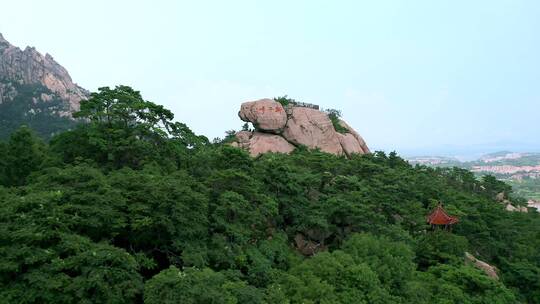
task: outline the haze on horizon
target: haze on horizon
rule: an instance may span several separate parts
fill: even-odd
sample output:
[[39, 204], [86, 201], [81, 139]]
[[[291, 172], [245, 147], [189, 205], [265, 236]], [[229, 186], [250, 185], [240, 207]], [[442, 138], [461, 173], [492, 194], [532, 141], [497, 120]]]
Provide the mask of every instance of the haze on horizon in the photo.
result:
[[173, 110], [177, 120], [187, 123], [195, 132], [212, 138], [223, 135], [226, 130], [239, 129], [242, 123], [237, 116], [240, 102], [284, 95], [300, 100], [342, 110], [344, 117], [366, 140], [372, 150], [395, 150], [403, 154], [449, 154], [491, 152], [502, 149], [517, 151], [540, 151], [540, 34], [540, 1], [380, 1], [369, 3], [354, 1], [156, 1], [36, 1], [10, 1], [2, 4], [4, 13], [0, 22], [0, 31], [7, 40], [18, 47], [35, 46], [41, 53], [49, 53], [70, 72], [72, 78], [84, 88], [95, 91], [99, 86], [130, 85], [141, 92], [145, 98]]

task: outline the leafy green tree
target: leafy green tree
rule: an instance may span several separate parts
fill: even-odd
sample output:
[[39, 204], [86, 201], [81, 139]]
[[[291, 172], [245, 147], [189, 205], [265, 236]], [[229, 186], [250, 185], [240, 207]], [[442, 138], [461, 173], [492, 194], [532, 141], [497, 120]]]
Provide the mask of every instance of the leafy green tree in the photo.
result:
[[7, 147], [4, 162], [4, 184], [10, 186], [20, 186], [26, 184], [28, 178], [31, 173], [36, 171], [40, 168], [44, 161], [46, 156], [45, 146], [34, 134], [28, 127], [22, 126], [11, 135]]
[[288, 97], [287, 95], [283, 95], [285, 96], [275, 97], [274, 99], [275, 101], [280, 103], [282, 106], [286, 106], [290, 104], [295, 104], [296, 102], [297, 101], [293, 99]]
[[332, 109], [326, 109], [325, 111], [330, 119], [333, 125], [335, 130], [340, 133], [349, 133], [349, 130], [341, 125], [340, 123], [340, 119], [342, 116], [342, 114], [340, 110]]
[[201, 269], [189, 268], [182, 270], [173, 266], [161, 272], [148, 281], [145, 286], [144, 302], [149, 304], [156, 303], [191, 303], [195, 304], [202, 303], [222, 303], [226, 304], [247, 303], [262, 303], [262, 293], [255, 289], [240, 281], [233, 281], [229, 279], [223, 274], [219, 273], [207, 268]]
[[498, 180], [492, 175], [486, 175], [482, 177], [482, 185], [484, 188], [485, 194], [486, 192], [489, 197], [494, 198], [499, 193], [504, 193], [507, 195], [509, 195], [511, 191], [511, 186], [508, 185], [503, 182]]
[[134, 258], [122, 249], [103, 243], [95, 243], [86, 238], [67, 232], [60, 218], [49, 216], [60, 212], [48, 202], [56, 195], [52, 194], [48, 196], [32, 195], [24, 199], [20, 199], [13, 205], [5, 206], [1, 216], [2, 223], [9, 223], [0, 226], [0, 253], [3, 257], [0, 263], [0, 297], [7, 303], [92, 303], [100, 302], [121, 303], [134, 301], [142, 292], [142, 278], [138, 272], [138, 266]]
[[[127, 201], [120, 191], [112, 187], [107, 177], [99, 170], [86, 165], [74, 166], [69, 166], [65, 168], [46, 168], [34, 176], [32, 185], [28, 186], [28, 190], [35, 195], [36, 200], [45, 199], [44, 204], [55, 211], [55, 216], [62, 224], [63, 229], [87, 237], [96, 242], [113, 240], [126, 229], [128, 220], [124, 211], [127, 206]], [[40, 221], [40, 209], [29, 208], [28, 211]]]
[[119, 192], [122, 197], [126, 198], [126, 204], [122, 211], [127, 225], [125, 229], [115, 237], [114, 242], [120, 246], [142, 253], [154, 260], [159, 266], [164, 268], [171, 264], [176, 265], [189, 265], [202, 266], [207, 263], [206, 252], [206, 243], [208, 232], [208, 201], [205, 187], [194, 180], [184, 172], [178, 171], [169, 175], [157, 175], [150, 171], [137, 171], [125, 168], [117, 171], [110, 175], [110, 185]]
[[357, 263], [352, 256], [340, 251], [336, 251], [332, 253], [321, 253], [291, 268], [288, 274], [280, 274], [277, 285], [272, 286], [268, 292], [271, 298], [276, 297], [275, 292], [280, 289], [291, 303], [395, 303], [400, 300], [391, 296], [382, 286], [375, 271], [364, 263]]
[[120, 168], [124, 166], [135, 168], [142, 168], [146, 163], [157, 162], [168, 167], [177, 167], [184, 157], [188, 150], [207, 144], [208, 140], [204, 137], [196, 136], [185, 124], [172, 122], [174, 115], [164, 107], [143, 99], [140, 93], [127, 86], [117, 86], [114, 90], [107, 87], [99, 88], [99, 92], [93, 93], [88, 100], [81, 102], [81, 109], [73, 116], [89, 122], [73, 131], [62, 134], [52, 140], [53, 149], [62, 156], [63, 160], [67, 162], [73, 162], [78, 158], [93, 160], [102, 165], [107, 165], [113, 168]]
[[382, 285], [392, 293], [399, 295], [406, 289], [407, 283], [411, 278], [416, 267], [413, 261], [414, 254], [409, 246], [404, 243], [391, 241], [383, 237], [378, 238], [368, 234], [355, 234], [343, 245], [342, 250], [352, 256], [357, 263], [365, 263], [375, 271]]
[[[435, 279], [431, 278], [432, 281], [431, 286], [435, 289], [432, 293], [434, 300], [440, 303], [480, 303], [484, 304], [495, 303], [517, 303], [516, 299], [513, 293], [509, 290], [501, 283], [488, 277], [479, 270], [466, 266], [453, 267], [448, 265], [434, 267], [430, 269], [429, 273], [434, 275]], [[443, 291], [446, 286], [448, 291], [453, 291], [453, 294]]]
[[450, 263], [454, 264], [463, 263], [464, 254], [467, 249], [468, 245], [467, 239], [464, 237], [456, 235], [446, 231], [441, 230], [439, 231], [435, 231], [429, 232], [418, 238], [418, 244], [416, 250], [417, 262], [419, 266], [424, 269], [434, 265]]
[[540, 267], [528, 261], [516, 261], [504, 266], [505, 271], [503, 273], [503, 282], [509, 286], [518, 287], [521, 293], [520, 298], [521, 301], [531, 303], [540, 303]]
[[8, 152], [8, 148], [7, 144], [1, 141], [0, 142], [0, 155], [4, 156], [4, 157], [0, 157], [0, 186], [9, 184], [8, 183], [7, 177], [8, 171], [8, 166], [7, 157], [5, 157], [6, 156]]

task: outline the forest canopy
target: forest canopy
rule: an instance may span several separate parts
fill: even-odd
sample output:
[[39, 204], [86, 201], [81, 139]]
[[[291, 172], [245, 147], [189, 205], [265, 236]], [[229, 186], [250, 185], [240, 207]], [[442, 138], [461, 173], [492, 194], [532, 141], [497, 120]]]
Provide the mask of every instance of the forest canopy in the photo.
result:
[[[45, 143], [25, 125], [12, 133], [8, 141], [0, 143], [0, 303], [442, 303], [540, 303], [540, 216], [536, 213], [507, 212], [494, 196], [502, 192], [510, 194], [512, 188], [493, 178], [478, 179], [469, 171], [456, 168], [431, 168], [411, 165], [396, 154], [378, 152], [349, 158], [299, 148], [289, 155], [269, 153], [253, 159], [246, 151], [195, 134], [184, 124], [175, 121], [172, 112], [143, 98], [140, 93], [125, 85], [112, 88], [102, 88], [81, 104], [81, 110], [75, 116], [83, 122]], [[441, 201], [449, 212], [461, 220], [451, 231], [431, 229], [424, 217]], [[495, 280], [464, 261], [465, 251], [497, 267], [500, 280]]]

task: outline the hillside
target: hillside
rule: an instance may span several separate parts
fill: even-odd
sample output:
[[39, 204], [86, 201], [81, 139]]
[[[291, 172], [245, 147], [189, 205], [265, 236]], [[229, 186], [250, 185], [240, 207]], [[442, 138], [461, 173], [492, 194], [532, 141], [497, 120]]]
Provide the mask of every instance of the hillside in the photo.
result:
[[6, 138], [21, 125], [28, 125], [44, 138], [48, 139], [54, 134], [75, 126], [75, 121], [71, 118], [71, 114], [79, 109], [80, 100], [87, 98], [89, 93], [74, 83], [66, 70], [55, 61], [50, 54], [43, 55], [32, 47], [27, 47], [23, 50], [12, 45], [0, 34], [0, 138]]
[[432, 156], [430, 157], [411, 157], [407, 159], [413, 164], [419, 164], [438, 167], [453, 167], [453, 166], [470, 170], [480, 177], [489, 174], [494, 176], [506, 182], [512, 186], [515, 194], [529, 200], [540, 201], [540, 153], [518, 153], [507, 151], [503, 151], [494, 153], [487, 154], [474, 161], [462, 162], [454, 158]]
[[[540, 303], [540, 217], [538, 213], [507, 212], [496, 200], [497, 194], [510, 191], [506, 184], [490, 178], [478, 179], [469, 171], [457, 168], [435, 168], [411, 165], [394, 153], [353, 154], [347, 157], [304, 148], [296, 149], [289, 154], [265, 153], [253, 158], [246, 150], [231, 146], [227, 141], [209, 142], [206, 137], [194, 134], [185, 124], [174, 122], [172, 113], [158, 105], [144, 100], [140, 93], [128, 87], [100, 88], [75, 114], [86, 122], [43, 143], [27, 128], [21, 128], [0, 145], [0, 301], [7, 303], [396, 303], [444, 304]], [[426, 223], [426, 217], [441, 201], [448, 213], [459, 220], [451, 230], [433, 229]]]

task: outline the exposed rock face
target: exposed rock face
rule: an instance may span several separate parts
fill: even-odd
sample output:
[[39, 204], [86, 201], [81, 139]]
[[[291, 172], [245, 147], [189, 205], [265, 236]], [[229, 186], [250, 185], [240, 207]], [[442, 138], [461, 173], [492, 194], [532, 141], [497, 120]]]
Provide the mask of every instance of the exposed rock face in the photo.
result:
[[527, 207], [523, 206], [516, 206], [518, 207], [513, 206], [509, 201], [505, 208], [506, 211], [515, 212], [522, 212], [527, 213], [528, 211]]
[[[18, 92], [14, 89], [15, 85], [41, 85], [57, 96], [66, 103], [66, 111], [58, 114], [68, 116], [73, 112], [78, 110], [80, 105], [80, 101], [88, 96], [88, 92], [74, 83], [66, 70], [61, 66], [48, 54], [42, 55], [32, 47], [27, 47], [23, 50], [17, 47], [13, 46], [0, 35], [0, 103], [13, 100]], [[51, 94], [42, 93], [36, 101], [41, 101], [46, 102], [52, 98]]]
[[232, 143], [232, 145], [238, 147], [249, 150], [250, 148], [250, 140], [253, 134], [251, 133], [253, 132], [245, 131], [241, 131], [236, 133], [236, 141]]
[[241, 131], [236, 134], [236, 141], [232, 143], [233, 146], [242, 148], [250, 151], [250, 154], [255, 157], [263, 153], [271, 152], [282, 153], [288, 153], [292, 152], [296, 148], [282, 137], [278, 135], [266, 133], [256, 132]]
[[371, 153], [370, 150], [362, 137], [351, 127], [345, 122], [346, 121], [341, 120], [339, 122], [342, 127], [346, 128], [349, 132], [349, 133], [353, 135], [356, 140], [358, 141], [358, 143], [362, 149], [362, 152], [366, 154], [369, 153]]
[[364, 152], [357, 139], [350, 133], [343, 134], [339, 133], [337, 133], [340, 143], [340, 144], [343, 149], [343, 150], [347, 156], [350, 156], [355, 153], [363, 154]]
[[239, 117], [244, 121], [253, 123], [256, 132], [241, 131], [237, 133], [235, 142], [231, 145], [249, 150], [252, 156], [256, 156], [268, 152], [291, 153], [297, 146], [302, 145], [312, 149], [319, 149], [324, 152], [340, 155], [347, 155], [371, 153], [362, 137], [344, 121], [339, 122], [348, 132], [344, 134], [338, 133], [327, 114], [317, 109], [295, 105], [288, 105], [284, 107], [279, 103], [270, 99], [262, 99], [260, 100], [243, 103], [239, 112]]
[[465, 252], [465, 254], [466, 262], [471, 264], [475, 267], [481, 270], [488, 276], [496, 280], [500, 279], [499, 278], [497, 272], [497, 268], [493, 266], [492, 266], [485, 262], [478, 259], [471, 254], [467, 252]]
[[320, 243], [317, 243], [307, 239], [300, 233], [296, 233], [294, 240], [298, 251], [305, 256], [311, 256], [319, 252], [328, 250], [327, 249], [327, 247]]
[[291, 111], [291, 115], [287, 122], [286, 126], [283, 132], [283, 137], [295, 145], [304, 145], [311, 149], [319, 148], [322, 151], [339, 155], [343, 154], [343, 148], [341, 147], [338, 135], [333, 126], [331, 121], [326, 113], [311, 108], [293, 107]]
[[258, 129], [261, 130], [274, 133], [280, 133], [287, 123], [287, 116], [285, 110], [281, 104], [271, 99], [261, 99], [261, 100], [243, 103], [239, 112], [239, 116], [243, 121], [250, 122]]
[[258, 132], [254, 132], [254, 133], [250, 141], [250, 148], [249, 148], [251, 156], [257, 156], [263, 153], [271, 152], [288, 153], [292, 152], [295, 148], [293, 145], [286, 141], [282, 136]]

